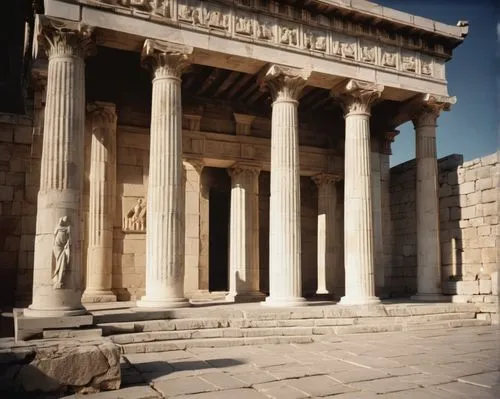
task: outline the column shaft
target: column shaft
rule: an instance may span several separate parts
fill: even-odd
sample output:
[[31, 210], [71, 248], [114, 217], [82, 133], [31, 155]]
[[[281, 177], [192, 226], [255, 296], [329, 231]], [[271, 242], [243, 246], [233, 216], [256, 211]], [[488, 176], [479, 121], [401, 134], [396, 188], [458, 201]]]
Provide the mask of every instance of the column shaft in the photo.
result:
[[82, 289], [81, 206], [84, 161], [83, 157], [85, 101], [84, 64], [84, 46], [82, 40], [87, 38], [90, 32], [61, 31], [48, 29], [40, 35], [45, 35], [45, 43], [49, 59], [48, 64], [47, 91], [45, 111], [40, 186], [38, 195], [33, 284], [33, 302], [25, 312], [27, 316], [63, 316], [85, 313], [81, 300]]
[[351, 80], [346, 87], [346, 93], [342, 96], [345, 115], [345, 171], [344, 204], [344, 245], [345, 267], [345, 296], [341, 298], [341, 304], [353, 305], [378, 303], [379, 299], [375, 295], [374, 266], [373, 219], [372, 206], [372, 174], [370, 136], [370, 114], [371, 104], [380, 97], [383, 87], [369, 83]]
[[317, 235], [318, 239], [317, 250], [317, 289], [316, 294], [321, 294], [332, 295], [334, 292], [336, 268], [335, 255], [335, 240], [336, 204], [337, 200], [336, 195], [336, 178], [329, 175], [321, 174], [313, 178], [318, 188], [318, 216]]
[[138, 306], [147, 307], [173, 307], [188, 306], [189, 302], [184, 296], [184, 208], [182, 146], [181, 68], [186, 64], [186, 56], [177, 52], [172, 53], [161, 45], [158, 51], [157, 42], [146, 40], [142, 57], [152, 59], [154, 71], [152, 98], [150, 153], [147, 206], [146, 261], [146, 295], [138, 302]]
[[373, 233], [374, 247], [374, 259], [375, 281], [376, 291], [381, 292], [384, 286], [385, 277], [385, 273], [383, 259], [383, 249], [382, 218], [382, 203], [380, 157], [380, 153], [377, 151], [372, 151], [371, 154], [372, 190]]
[[271, 67], [264, 78], [274, 100], [272, 108], [271, 157], [270, 208], [269, 281], [270, 296], [263, 303], [270, 306], [291, 306], [305, 304], [305, 300], [302, 296], [301, 261], [300, 185], [298, 135], [299, 131], [298, 118], [298, 99], [309, 73], [275, 65]]
[[89, 180], [90, 185], [89, 216], [88, 235], [89, 239], [87, 255], [87, 276], [86, 287], [82, 300], [86, 302], [105, 302], [116, 301], [116, 297], [111, 290], [112, 278], [113, 220], [115, 205], [116, 164], [116, 116], [114, 104], [96, 103], [89, 106], [92, 113], [92, 125], [91, 154]]
[[427, 124], [422, 120], [416, 124], [416, 154], [417, 164], [416, 197], [417, 235], [417, 299], [423, 299], [432, 300], [440, 297], [441, 291], [440, 256], [438, 201], [436, 143], [436, 123]]
[[228, 300], [237, 301], [245, 301], [263, 299], [263, 294], [259, 292], [259, 220], [258, 205], [259, 183], [258, 178], [260, 169], [243, 166], [238, 166], [230, 170], [231, 181], [230, 230], [229, 266], [230, 270]]

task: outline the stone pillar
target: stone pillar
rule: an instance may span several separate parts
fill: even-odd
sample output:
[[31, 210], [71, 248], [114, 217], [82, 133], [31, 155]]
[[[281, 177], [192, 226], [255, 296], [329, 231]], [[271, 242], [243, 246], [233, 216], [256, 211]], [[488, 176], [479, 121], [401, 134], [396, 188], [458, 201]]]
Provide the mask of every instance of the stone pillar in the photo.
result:
[[184, 166], [186, 178], [185, 193], [185, 272], [184, 285], [186, 295], [191, 296], [200, 290], [200, 270], [201, 236], [200, 234], [201, 230], [200, 226], [201, 220], [201, 175], [204, 165], [201, 160], [193, 159], [184, 159]]
[[[382, 222], [382, 242], [383, 250], [382, 261], [383, 279], [380, 277], [376, 283], [376, 287], [378, 291], [378, 296], [387, 296], [388, 294], [386, 287], [388, 282], [388, 274], [392, 265], [392, 224], [391, 217], [390, 194], [390, 166], [391, 144], [399, 131], [395, 130], [384, 133], [381, 141], [381, 152], [379, 153], [380, 163], [381, 206]], [[377, 272], [376, 277], [377, 280]]]
[[339, 179], [337, 176], [325, 173], [317, 175], [312, 178], [318, 189], [318, 211], [317, 234], [317, 289], [316, 294], [331, 296], [334, 292], [336, 268], [335, 257], [335, 250], [336, 206], [337, 198], [336, 183]]
[[346, 130], [345, 135], [345, 170], [344, 215], [344, 230], [345, 282], [345, 296], [341, 298], [340, 304], [352, 305], [378, 303], [379, 299], [375, 295], [374, 272], [374, 258], [371, 178], [370, 141], [370, 113], [373, 102], [379, 98], [384, 87], [366, 82], [351, 80], [347, 85], [344, 93], [340, 95], [341, 104], [344, 110]]
[[86, 288], [82, 298], [83, 302], [109, 302], [116, 301], [116, 297], [111, 290], [112, 280], [112, 261], [113, 225], [115, 208], [116, 172], [116, 113], [114, 104], [97, 102], [88, 107], [91, 113], [92, 131], [89, 182], [90, 188], [87, 263], [87, 271]]
[[182, 145], [181, 73], [188, 64], [189, 54], [193, 52], [193, 48], [147, 39], [144, 44], [142, 55], [143, 63], [150, 66], [153, 71], [150, 154], [147, 207], [146, 260], [146, 295], [136, 304], [141, 307], [180, 307], [190, 305], [184, 295], [184, 209]]
[[380, 293], [383, 288], [385, 277], [383, 259], [383, 246], [382, 223], [382, 209], [381, 186], [381, 162], [378, 136], [374, 135], [371, 138], [371, 170], [372, 204], [373, 233], [374, 251], [374, 260], [375, 282], [376, 292]]
[[48, 59], [47, 93], [45, 110], [40, 185], [38, 194], [33, 285], [33, 302], [24, 312], [26, 316], [57, 317], [86, 313], [81, 303], [82, 288], [81, 203], [83, 186], [84, 158], [83, 154], [85, 111], [85, 71], [84, 58], [93, 47], [90, 40], [91, 29], [77, 23], [66, 23], [66, 21], [54, 21], [42, 16], [37, 16], [35, 27], [36, 41], [45, 49]]
[[436, 123], [441, 109], [449, 110], [451, 104], [455, 102], [455, 98], [441, 97], [426, 95], [413, 120], [416, 132], [416, 159], [417, 163], [416, 196], [417, 240], [417, 293], [412, 299], [432, 301], [442, 299], [439, 225], [438, 180], [436, 142]]
[[262, 303], [271, 306], [290, 306], [307, 304], [302, 296], [301, 267], [301, 243], [300, 198], [299, 152], [298, 139], [299, 128], [298, 117], [298, 98], [311, 72], [274, 65], [266, 71], [262, 79], [264, 84], [269, 88], [273, 100], [272, 109], [270, 206], [269, 283], [270, 296]]
[[238, 164], [228, 171], [231, 177], [230, 233], [229, 264], [229, 293], [226, 300], [239, 302], [263, 299], [264, 295], [259, 290], [259, 212], [258, 208], [259, 192], [259, 168], [254, 165]]

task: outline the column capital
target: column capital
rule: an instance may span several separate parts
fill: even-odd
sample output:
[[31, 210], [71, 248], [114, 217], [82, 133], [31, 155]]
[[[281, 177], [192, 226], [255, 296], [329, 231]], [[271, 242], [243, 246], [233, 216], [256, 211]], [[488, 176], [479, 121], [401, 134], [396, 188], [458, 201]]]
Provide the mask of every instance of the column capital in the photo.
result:
[[456, 102], [456, 98], [454, 95], [453, 97], [429, 94], [424, 95], [414, 111], [412, 117], [412, 121], [415, 128], [426, 126], [437, 126], [437, 119], [442, 111], [449, 111]]
[[205, 164], [203, 160], [202, 159], [194, 158], [183, 158], [183, 163], [185, 167], [185, 164], [189, 164], [191, 166], [200, 174], [205, 166]]
[[337, 182], [342, 180], [341, 176], [335, 174], [329, 173], [321, 173], [311, 177], [311, 178], [315, 184], [319, 187], [326, 184], [333, 184]]
[[351, 79], [342, 90], [332, 89], [331, 95], [338, 100], [344, 112], [345, 116], [353, 114], [370, 114], [371, 107], [375, 101], [379, 99], [384, 89], [383, 85], [373, 83], [359, 80]]
[[245, 173], [251, 173], [249, 174], [259, 175], [261, 170], [261, 165], [257, 163], [241, 162], [239, 162], [234, 164], [234, 165], [227, 169], [229, 175], [232, 177], [238, 176]]
[[193, 47], [175, 44], [175, 43], [166, 42], [150, 39], [145, 40], [141, 54], [141, 63], [143, 67], [152, 69], [154, 78], [162, 78], [169, 77], [180, 78], [184, 70], [190, 65], [190, 61], [193, 51]]
[[116, 124], [117, 119], [116, 108], [115, 104], [106, 102], [95, 101], [87, 105], [87, 112], [91, 115], [92, 119], [92, 123], [100, 127], [100, 126], [108, 124]]
[[382, 140], [381, 153], [387, 155], [392, 155], [391, 143], [394, 142], [395, 138], [400, 132], [399, 130], [393, 129], [395, 130], [386, 131], [382, 136]]
[[311, 69], [302, 69], [279, 65], [274, 64], [264, 71], [259, 78], [261, 89], [266, 88], [270, 91], [273, 101], [297, 101], [311, 74]]
[[35, 59], [43, 53], [48, 57], [65, 57], [78, 56], [84, 58], [87, 56], [95, 54], [95, 43], [93, 39], [93, 28], [85, 24], [78, 22], [49, 17], [42, 15], [36, 15], [35, 21], [34, 34], [35, 39], [34, 48]]

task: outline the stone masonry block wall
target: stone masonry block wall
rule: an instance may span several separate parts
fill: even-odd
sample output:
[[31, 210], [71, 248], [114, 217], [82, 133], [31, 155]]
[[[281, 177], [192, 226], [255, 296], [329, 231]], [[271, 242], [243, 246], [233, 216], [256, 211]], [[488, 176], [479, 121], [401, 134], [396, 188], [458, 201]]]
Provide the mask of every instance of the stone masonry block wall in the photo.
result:
[[[500, 245], [498, 216], [499, 152], [464, 163], [461, 155], [451, 155], [438, 161], [439, 206], [442, 277], [444, 282], [450, 279], [461, 280], [465, 275], [470, 278], [486, 274], [491, 275], [498, 270], [498, 249]], [[414, 159], [391, 169], [391, 219], [393, 231], [393, 262], [388, 268], [388, 282], [392, 295], [412, 294], [416, 289], [416, 239], [415, 194], [416, 164]]]
[[18, 279], [22, 285], [22, 289], [29, 287], [29, 292], [31, 292], [32, 273], [29, 272], [31, 266], [32, 271], [36, 210], [36, 203], [28, 201], [26, 189], [29, 185], [27, 173], [30, 157], [33, 128], [31, 118], [7, 114], [0, 114], [0, 277], [0, 308], [12, 307], [16, 300], [16, 287]]

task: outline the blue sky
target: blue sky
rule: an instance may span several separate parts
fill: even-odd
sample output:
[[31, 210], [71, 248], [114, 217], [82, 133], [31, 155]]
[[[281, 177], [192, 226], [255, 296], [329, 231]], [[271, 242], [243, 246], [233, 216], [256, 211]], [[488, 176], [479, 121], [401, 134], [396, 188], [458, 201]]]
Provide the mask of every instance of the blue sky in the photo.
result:
[[[496, 64], [500, 64], [500, 51], [497, 39], [497, 24], [500, 19], [498, 6], [495, 8], [495, 0], [375, 0], [375, 2], [385, 6], [453, 25], [459, 20], [466, 20], [470, 22], [469, 35], [465, 40], [454, 52], [453, 58], [446, 65], [449, 94], [457, 97], [457, 104], [448, 112], [442, 113], [438, 120], [437, 141], [438, 158], [454, 153], [463, 154], [466, 161], [495, 152], [498, 147], [498, 124], [500, 102], [497, 95], [500, 85]], [[393, 145], [393, 155], [391, 159], [391, 166], [415, 158], [415, 138], [413, 126], [410, 122], [399, 127], [400, 133]]]

